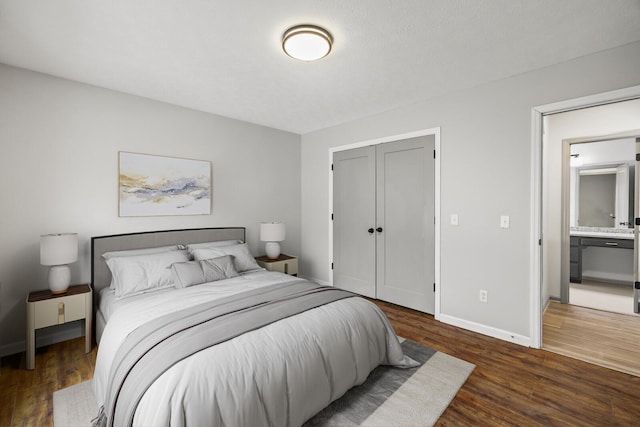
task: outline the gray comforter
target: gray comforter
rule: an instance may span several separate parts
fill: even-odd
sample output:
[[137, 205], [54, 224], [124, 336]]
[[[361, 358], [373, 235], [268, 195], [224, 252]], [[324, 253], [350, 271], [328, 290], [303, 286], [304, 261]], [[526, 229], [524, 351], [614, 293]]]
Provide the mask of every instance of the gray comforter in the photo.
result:
[[414, 362], [403, 355], [396, 337], [383, 314], [372, 304], [347, 292], [299, 280], [250, 289], [169, 312], [141, 324], [123, 339], [111, 363], [100, 416], [96, 420], [96, 425], [236, 425], [241, 426], [280, 425], [300, 425], [353, 386], [364, 381], [371, 370], [381, 363], [402, 366], [414, 366]]

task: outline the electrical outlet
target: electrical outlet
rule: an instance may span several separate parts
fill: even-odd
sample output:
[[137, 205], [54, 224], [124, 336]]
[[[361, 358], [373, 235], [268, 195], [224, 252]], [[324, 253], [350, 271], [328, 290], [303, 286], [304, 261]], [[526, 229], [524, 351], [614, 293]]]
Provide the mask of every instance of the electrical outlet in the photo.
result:
[[479, 298], [480, 302], [487, 303], [488, 301], [488, 291], [486, 290], [480, 290], [479, 293]]

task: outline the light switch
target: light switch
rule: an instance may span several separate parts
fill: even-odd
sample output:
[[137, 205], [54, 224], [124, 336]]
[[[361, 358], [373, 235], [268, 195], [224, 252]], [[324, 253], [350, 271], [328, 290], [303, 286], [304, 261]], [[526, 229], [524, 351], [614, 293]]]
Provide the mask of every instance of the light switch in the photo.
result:
[[453, 226], [458, 226], [458, 214], [451, 214], [450, 219], [450, 224]]
[[510, 217], [505, 215], [504, 215], [500, 217], [500, 227], [503, 228], [509, 228], [510, 226]]

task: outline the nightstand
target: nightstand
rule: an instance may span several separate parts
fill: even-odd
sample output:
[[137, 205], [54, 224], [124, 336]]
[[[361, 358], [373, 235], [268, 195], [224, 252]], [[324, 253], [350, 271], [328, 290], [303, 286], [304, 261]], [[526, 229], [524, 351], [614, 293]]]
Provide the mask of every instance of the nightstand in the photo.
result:
[[85, 330], [85, 350], [88, 354], [91, 350], [92, 306], [92, 288], [87, 284], [73, 285], [68, 288], [67, 292], [59, 294], [52, 294], [50, 290], [30, 292], [27, 301], [27, 312], [26, 367], [31, 370], [35, 368], [35, 331], [45, 327], [63, 324], [78, 320], [84, 320]]
[[257, 263], [262, 267], [269, 271], [273, 271], [280, 272], [291, 275], [297, 276], [298, 272], [298, 258], [296, 257], [280, 254], [277, 259], [271, 259], [266, 256], [261, 256], [256, 258]]

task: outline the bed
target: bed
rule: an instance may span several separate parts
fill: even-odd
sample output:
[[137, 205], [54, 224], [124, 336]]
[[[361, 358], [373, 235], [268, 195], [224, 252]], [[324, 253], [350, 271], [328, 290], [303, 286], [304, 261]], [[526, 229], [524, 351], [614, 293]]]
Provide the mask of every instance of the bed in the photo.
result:
[[380, 364], [402, 367], [414, 367], [417, 363], [404, 355], [394, 332], [384, 314], [373, 304], [351, 293], [260, 268], [247, 249], [244, 227], [145, 232], [92, 238], [92, 284], [96, 298], [96, 337], [99, 347], [92, 386], [100, 411], [93, 424], [103, 426], [139, 425], [186, 426], [212, 425], [239, 426], [300, 426], [352, 387], [364, 382], [370, 372]]

